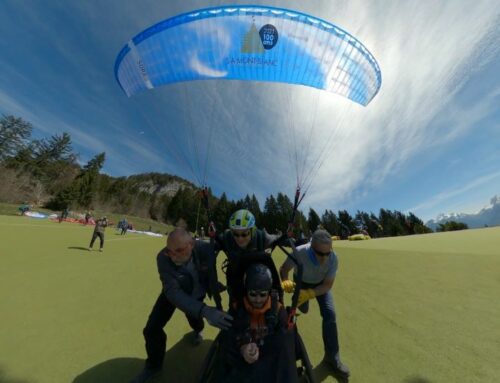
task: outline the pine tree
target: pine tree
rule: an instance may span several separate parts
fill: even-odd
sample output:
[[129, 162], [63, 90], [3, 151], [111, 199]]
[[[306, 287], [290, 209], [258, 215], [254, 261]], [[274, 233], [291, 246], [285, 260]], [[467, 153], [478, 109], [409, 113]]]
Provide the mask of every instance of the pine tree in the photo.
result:
[[261, 224], [262, 216], [262, 212], [258, 201], [255, 195], [253, 193], [251, 199], [250, 203], [250, 207], [249, 210], [253, 213], [256, 219], [256, 221], [260, 226]]
[[334, 212], [330, 210], [326, 209], [324, 213], [321, 218], [321, 222], [324, 228], [333, 236], [340, 236], [340, 225], [338, 220]]
[[277, 209], [276, 225], [279, 230], [284, 231], [288, 228], [288, 224], [292, 217], [293, 208], [293, 204], [286, 194], [278, 193], [276, 200], [277, 205]]
[[262, 227], [266, 228], [267, 232], [274, 232], [279, 229], [278, 222], [278, 205], [276, 200], [273, 195], [267, 197], [265, 202], [262, 223]]
[[216, 226], [216, 229], [220, 232], [224, 231], [228, 226], [229, 217], [233, 212], [233, 203], [229, 202], [225, 193], [222, 194], [213, 212], [212, 217]]
[[25, 121], [21, 118], [17, 118], [11, 115], [2, 115], [0, 122], [0, 161], [1, 161], [9, 157], [13, 157], [21, 150], [27, 146], [27, 141], [30, 137], [33, 129], [31, 123]]
[[341, 236], [342, 239], [344, 239], [348, 237], [348, 236], [357, 232], [356, 226], [353, 219], [349, 213], [345, 210], [340, 210], [338, 213], [338, 218], [340, 226]]
[[321, 224], [321, 220], [319, 216], [316, 211], [312, 208], [310, 208], [307, 221], [309, 230], [312, 233], [317, 230], [320, 224]]
[[75, 180], [76, 185], [75, 187], [78, 193], [78, 197], [77, 201], [79, 205], [85, 208], [89, 208], [91, 206], [94, 195], [94, 193], [97, 188], [96, 182], [98, 178], [100, 170], [101, 170], [104, 164], [105, 158], [105, 154], [104, 152], [97, 155], [93, 158], [85, 165], [80, 173]]

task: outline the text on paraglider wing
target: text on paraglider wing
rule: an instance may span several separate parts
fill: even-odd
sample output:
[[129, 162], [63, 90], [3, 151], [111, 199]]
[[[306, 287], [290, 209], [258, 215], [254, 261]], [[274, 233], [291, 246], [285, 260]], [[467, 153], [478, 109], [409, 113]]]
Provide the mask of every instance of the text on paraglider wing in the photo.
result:
[[228, 65], [254, 65], [273, 66], [277, 66], [278, 64], [278, 60], [272, 59], [265, 59], [258, 57], [229, 57], [225, 59], [225, 64]]

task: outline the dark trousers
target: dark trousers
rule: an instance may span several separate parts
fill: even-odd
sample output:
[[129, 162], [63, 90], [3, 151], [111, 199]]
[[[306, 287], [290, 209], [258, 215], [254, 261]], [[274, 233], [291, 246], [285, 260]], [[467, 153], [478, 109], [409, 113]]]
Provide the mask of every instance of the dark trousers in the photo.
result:
[[[336, 315], [334, 307], [333, 296], [332, 292], [328, 291], [327, 293], [316, 297], [319, 306], [322, 319], [322, 335], [325, 353], [326, 357], [332, 360], [339, 360], [339, 347], [338, 334], [336, 320]], [[304, 313], [307, 313], [309, 309], [309, 300], [299, 307], [299, 310]], [[303, 283], [302, 288], [311, 288], [316, 286], [310, 285]]]
[[244, 360], [241, 354], [240, 349], [235, 340], [237, 336], [237, 331], [230, 330], [220, 332], [220, 346], [216, 353], [214, 365], [214, 371], [207, 383], [298, 383], [297, 365], [296, 365], [295, 332], [283, 329], [279, 329], [273, 334], [267, 335], [264, 339], [264, 344], [259, 347], [259, 358], [255, 363], [249, 364]]
[[[145, 339], [145, 345], [147, 354], [146, 367], [156, 369], [162, 367], [163, 361], [165, 355], [167, 336], [163, 329], [168, 321], [170, 320], [176, 308], [173, 304], [169, 302], [163, 293], [161, 293], [156, 301], [150, 314], [146, 325], [143, 330], [143, 334]], [[192, 329], [197, 332], [201, 332], [204, 327], [204, 323], [203, 318], [195, 318], [186, 314], [186, 317]]]
[[104, 243], [104, 233], [98, 232], [94, 232], [89, 246], [92, 248], [95, 241], [98, 236], [100, 240], [100, 247], [102, 250]]

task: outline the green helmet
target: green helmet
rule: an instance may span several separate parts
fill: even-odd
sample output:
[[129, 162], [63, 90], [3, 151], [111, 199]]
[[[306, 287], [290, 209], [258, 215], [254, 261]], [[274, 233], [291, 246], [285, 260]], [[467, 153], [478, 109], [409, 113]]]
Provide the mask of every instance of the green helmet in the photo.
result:
[[229, 228], [232, 230], [242, 230], [251, 229], [255, 227], [255, 218], [253, 214], [249, 210], [245, 209], [242, 209], [237, 211], [232, 214], [229, 220]]

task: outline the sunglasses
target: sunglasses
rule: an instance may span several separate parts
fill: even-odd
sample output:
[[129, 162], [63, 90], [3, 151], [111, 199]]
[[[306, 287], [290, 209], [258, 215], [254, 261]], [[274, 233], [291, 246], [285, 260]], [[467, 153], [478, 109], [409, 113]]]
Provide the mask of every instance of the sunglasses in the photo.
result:
[[250, 234], [250, 232], [248, 231], [241, 233], [232, 232], [233, 237], [238, 238], [244, 238], [249, 236]]
[[313, 251], [319, 256], [325, 257], [330, 255], [331, 251], [325, 252], [321, 252], [313, 248]]
[[260, 291], [250, 290], [252, 291], [248, 291], [248, 296], [255, 298], [259, 297], [264, 298], [268, 296], [269, 294], [269, 292], [267, 291]]

